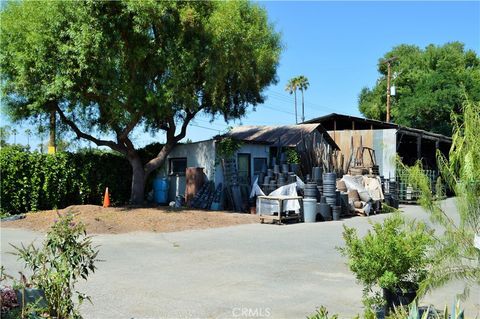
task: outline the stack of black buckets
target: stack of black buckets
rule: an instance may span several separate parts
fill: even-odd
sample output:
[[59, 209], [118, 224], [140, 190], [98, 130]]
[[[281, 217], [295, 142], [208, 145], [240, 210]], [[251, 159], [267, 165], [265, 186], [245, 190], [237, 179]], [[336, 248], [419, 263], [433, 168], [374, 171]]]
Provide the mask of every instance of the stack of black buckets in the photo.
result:
[[323, 173], [322, 167], [312, 167], [312, 178], [305, 184], [304, 193], [304, 198], [309, 199], [315, 199], [320, 203], [317, 203], [317, 213], [321, 216], [321, 220], [327, 221], [334, 220], [339, 220], [342, 213], [346, 214], [348, 211], [348, 195], [346, 199], [341, 196], [340, 192], [336, 190], [336, 173]]
[[336, 190], [336, 173], [323, 173], [323, 197], [320, 203], [324, 202], [330, 206], [331, 210], [331, 214], [322, 214], [322, 209], [326, 209], [320, 207], [320, 213], [325, 220], [339, 220], [342, 212], [341, 207], [340, 196], [340, 192]]

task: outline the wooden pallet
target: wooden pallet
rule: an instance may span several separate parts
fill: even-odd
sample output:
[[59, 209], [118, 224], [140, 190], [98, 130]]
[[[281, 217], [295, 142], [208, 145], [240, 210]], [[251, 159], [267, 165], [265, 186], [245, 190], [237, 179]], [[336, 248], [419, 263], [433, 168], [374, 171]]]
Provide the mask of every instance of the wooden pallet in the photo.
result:
[[273, 223], [275, 222], [277, 224], [283, 224], [283, 221], [290, 220], [292, 220], [299, 221], [300, 217], [300, 214], [291, 214], [287, 216], [283, 216], [279, 217], [278, 215], [263, 215], [259, 216], [260, 223], [264, 224], [265, 220], [270, 221]]

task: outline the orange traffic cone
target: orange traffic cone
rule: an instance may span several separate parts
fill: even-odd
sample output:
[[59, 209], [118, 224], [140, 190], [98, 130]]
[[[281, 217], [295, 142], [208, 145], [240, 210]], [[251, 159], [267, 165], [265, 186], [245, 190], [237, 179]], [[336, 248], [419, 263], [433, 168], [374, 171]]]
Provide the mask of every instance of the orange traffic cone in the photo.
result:
[[110, 205], [110, 197], [108, 189], [108, 187], [106, 187], [106, 189], [104, 197], [103, 207], [109, 207]]

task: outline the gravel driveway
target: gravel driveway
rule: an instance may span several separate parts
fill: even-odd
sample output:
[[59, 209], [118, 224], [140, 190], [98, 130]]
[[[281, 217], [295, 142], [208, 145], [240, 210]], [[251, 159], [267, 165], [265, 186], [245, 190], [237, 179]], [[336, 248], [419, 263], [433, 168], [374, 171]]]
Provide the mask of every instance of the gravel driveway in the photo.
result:
[[[342, 223], [366, 231], [369, 226], [369, 219], [377, 221], [384, 219], [386, 214], [367, 218], [358, 217], [336, 222], [285, 225], [251, 224], [221, 228], [165, 233], [132, 233], [113, 235], [96, 235], [94, 242], [100, 245], [100, 258], [105, 261], [98, 264], [98, 271], [81, 288], [92, 296], [93, 305], [85, 304], [82, 309], [85, 318], [298, 318], [303, 318], [322, 305], [326, 305], [331, 313], [339, 313], [341, 318], [350, 318], [361, 311], [361, 288], [347, 268], [344, 260], [334, 248], [342, 244]], [[12, 250], [8, 243], [29, 242], [34, 239], [41, 240], [42, 234], [20, 229], [10, 229], [5, 222], [1, 229], [1, 262], [10, 274], [16, 274], [20, 265], [12, 255], [5, 253]], [[437, 291], [423, 300], [424, 304], [434, 303], [439, 307], [452, 304], [454, 293], [460, 291], [461, 283], [457, 282]], [[480, 312], [480, 291], [471, 291], [470, 298], [462, 304], [470, 318]], [[405, 206], [403, 211], [410, 217], [424, 219], [428, 216], [415, 206]], [[447, 200], [445, 204], [453, 211], [453, 200]]]

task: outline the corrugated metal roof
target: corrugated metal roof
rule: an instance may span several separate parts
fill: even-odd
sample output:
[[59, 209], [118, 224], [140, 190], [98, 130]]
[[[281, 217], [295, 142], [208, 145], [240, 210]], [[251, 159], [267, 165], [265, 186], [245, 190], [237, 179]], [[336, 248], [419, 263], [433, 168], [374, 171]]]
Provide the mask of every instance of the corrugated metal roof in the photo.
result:
[[317, 130], [322, 133], [326, 141], [334, 148], [338, 149], [337, 145], [322, 126], [322, 125], [318, 123], [313, 124], [303, 124], [279, 126], [252, 126], [248, 125], [235, 127], [229, 132], [224, 135], [236, 139], [256, 143], [263, 143], [267, 144], [294, 147], [302, 141], [302, 137]]
[[319, 123], [324, 125], [328, 128], [327, 122], [336, 120], [341, 121], [361, 123], [368, 123], [374, 129], [386, 129], [391, 128], [403, 131], [417, 133], [426, 137], [430, 137], [445, 141], [451, 143], [452, 139], [449, 137], [444, 135], [423, 130], [419, 129], [402, 126], [394, 123], [390, 123], [376, 120], [347, 115], [335, 113], [332, 113], [327, 115], [311, 119], [304, 122], [305, 124], [309, 123]]

